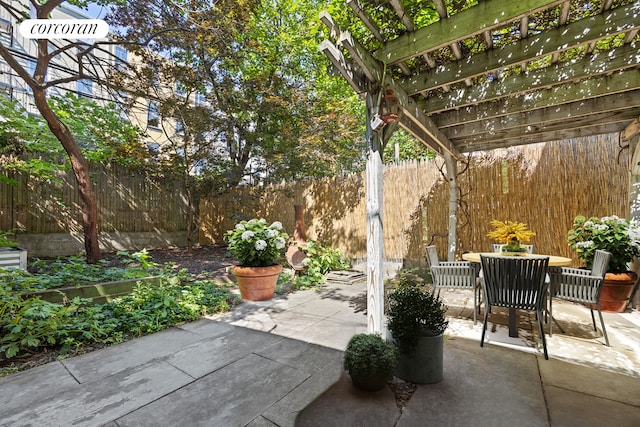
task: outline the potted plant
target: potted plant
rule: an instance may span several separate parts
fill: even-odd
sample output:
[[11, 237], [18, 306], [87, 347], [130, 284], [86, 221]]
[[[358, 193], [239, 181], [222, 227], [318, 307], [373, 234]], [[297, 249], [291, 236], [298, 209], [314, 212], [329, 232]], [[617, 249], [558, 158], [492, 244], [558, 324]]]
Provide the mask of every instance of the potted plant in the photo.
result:
[[18, 242], [11, 240], [8, 236], [14, 235], [16, 230], [12, 230], [8, 231], [0, 231], [0, 268], [16, 268], [26, 270], [27, 268], [27, 250], [18, 247]]
[[276, 287], [278, 277], [282, 269], [282, 265], [276, 262], [283, 255], [289, 236], [283, 230], [282, 224], [277, 221], [269, 225], [265, 219], [253, 219], [246, 221], [241, 221], [233, 229], [226, 232], [224, 238], [228, 243], [228, 251], [239, 261], [239, 265], [235, 266], [231, 270], [238, 282], [242, 298], [247, 300], [258, 301], [272, 298]]
[[595, 251], [599, 249], [612, 253], [600, 298], [601, 309], [605, 311], [624, 312], [634, 286], [637, 280], [637, 274], [628, 270], [628, 264], [636, 257], [640, 256], [640, 227], [636, 222], [614, 216], [594, 217], [587, 219], [583, 215], [579, 215], [574, 218], [573, 228], [568, 231], [568, 243], [577, 253], [578, 258], [585, 264], [586, 268], [591, 268]]
[[344, 368], [348, 371], [355, 386], [360, 389], [370, 391], [376, 391], [382, 389], [393, 375], [398, 363], [398, 355], [396, 347], [391, 343], [383, 339], [379, 334], [371, 333], [361, 333], [353, 336], [350, 340], [344, 354]]
[[501, 251], [511, 253], [526, 253], [526, 248], [520, 246], [521, 244], [529, 241], [536, 233], [529, 230], [528, 231], [527, 224], [518, 222], [492, 220], [490, 224], [495, 229], [486, 235], [504, 245]]
[[444, 332], [448, 325], [445, 315], [447, 308], [433, 290], [426, 286], [420, 277], [405, 270], [400, 270], [394, 279], [389, 281], [393, 288], [388, 294], [386, 300], [386, 311], [388, 328], [395, 343], [399, 349], [399, 364], [396, 372], [396, 376], [407, 381], [415, 383], [428, 384], [440, 382], [443, 376], [443, 356]]

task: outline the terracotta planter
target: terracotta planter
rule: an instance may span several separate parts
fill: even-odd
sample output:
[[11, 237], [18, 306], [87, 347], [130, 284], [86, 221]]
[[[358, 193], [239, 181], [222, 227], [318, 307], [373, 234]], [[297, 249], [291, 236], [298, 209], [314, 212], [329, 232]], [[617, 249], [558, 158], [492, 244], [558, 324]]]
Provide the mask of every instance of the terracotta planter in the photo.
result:
[[279, 264], [265, 267], [255, 267], [237, 266], [233, 267], [232, 272], [236, 278], [238, 283], [242, 298], [246, 300], [255, 301], [261, 301], [271, 299], [274, 294], [278, 278], [283, 266]]
[[626, 272], [622, 273], [606, 273], [599, 301], [602, 311], [621, 313], [625, 311], [627, 305], [632, 291], [638, 277], [635, 272]]

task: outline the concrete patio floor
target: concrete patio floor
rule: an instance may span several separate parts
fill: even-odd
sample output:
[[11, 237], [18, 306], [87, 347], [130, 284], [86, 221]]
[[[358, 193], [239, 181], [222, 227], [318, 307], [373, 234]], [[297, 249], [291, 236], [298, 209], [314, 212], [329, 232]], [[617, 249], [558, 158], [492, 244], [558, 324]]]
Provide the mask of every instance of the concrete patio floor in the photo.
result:
[[589, 310], [569, 303], [554, 303], [554, 315], [565, 330], [564, 334], [555, 326], [553, 337], [548, 339], [550, 361], [543, 358], [535, 319], [528, 315], [520, 315], [520, 338], [508, 338], [505, 313], [492, 313], [485, 348], [479, 346], [482, 321], [472, 324], [472, 292], [448, 291], [441, 293], [449, 307], [450, 322], [446, 344], [444, 380], [438, 384], [418, 386], [403, 412], [398, 409], [391, 387], [372, 394], [356, 390], [342, 367], [342, 352], [353, 334], [366, 331], [366, 286], [362, 283], [351, 285], [329, 284], [320, 291], [300, 291], [262, 302], [245, 302], [227, 314], [197, 321], [81, 356], [62, 360], [0, 379], [0, 426], [254, 426], [515, 426], [640, 426], [640, 313], [604, 314], [612, 347], [605, 347], [601, 333], [593, 332]]

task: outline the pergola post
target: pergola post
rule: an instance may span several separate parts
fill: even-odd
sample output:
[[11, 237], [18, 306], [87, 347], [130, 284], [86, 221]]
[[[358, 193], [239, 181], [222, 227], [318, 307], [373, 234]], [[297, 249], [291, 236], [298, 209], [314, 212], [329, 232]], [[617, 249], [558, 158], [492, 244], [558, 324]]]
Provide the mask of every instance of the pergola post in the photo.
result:
[[457, 208], [458, 204], [457, 195], [457, 161], [448, 152], [444, 152], [443, 155], [446, 167], [449, 186], [449, 213], [448, 236], [448, 261], [455, 261], [456, 247], [457, 236], [456, 232], [457, 220]]
[[367, 114], [366, 132], [367, 150], [366, 173], [366, 214], [367, 236], [367, 320], [368, 332], [375, 332], [385, 336], [384, 307], [384, 250], [383, 227], [383, 164], [382, 159], [384, 142], [382, 130], [375, 131], [372, 127], [371, 122], [377, 116], [379, 105], [375, 100], [377, 99], [376, 93], [367, 92], [366, 98]]
[[[640, 117], [625, 128], [621, 135], [621, 139], [628, 141], [630, 150], [629, 179], [629, 219], [640, 222], [640, 130]], [[635, 293], [631, 295], [631, 303], [634, 308], [640, 307], [640, 291], [636, 288]], [[633, 271], [640, 275], [640, 260], [635, 260], [632, 266]]]

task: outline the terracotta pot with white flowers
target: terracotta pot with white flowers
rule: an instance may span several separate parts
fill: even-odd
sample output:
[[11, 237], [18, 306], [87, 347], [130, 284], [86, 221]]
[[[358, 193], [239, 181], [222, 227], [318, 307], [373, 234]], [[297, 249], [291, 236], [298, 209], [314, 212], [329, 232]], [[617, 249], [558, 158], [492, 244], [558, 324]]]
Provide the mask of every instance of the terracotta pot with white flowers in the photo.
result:
[[283, 230], [282, 224], [277, 221], [269, 225], [265, 219], [252, 219], [248, 221], [241, 221], [233, 229], [226, 232], [224, 237], [228, 244], [228, 250], [239, 261], [239, 265], [233, 267], [232, 272], [237, 280], [242, 298], [246, 300], [258, 301], [271, 299], [274, 294], [279, 274], [282, 270], [282, 265], [277, 262], [283, 255], [289, 236]]
[[637, 274], [629, 270], [629, 263], [635, 258], [640, 256], [640, 225], [635, 221], [630, 221], [616, 216], [594, 217], [587, 219], [580, 214], [574, 220], [573, 227], [568, 233], [568, 243], [577, 253], [579, 259], [584, 262], [587, 268], [591, 268], [595, 252], [598, 249], [606, 251], [612, 254], [599, 301], [603, 311], [618, 312], [624, 312], [634, 286], [638, 278]]

